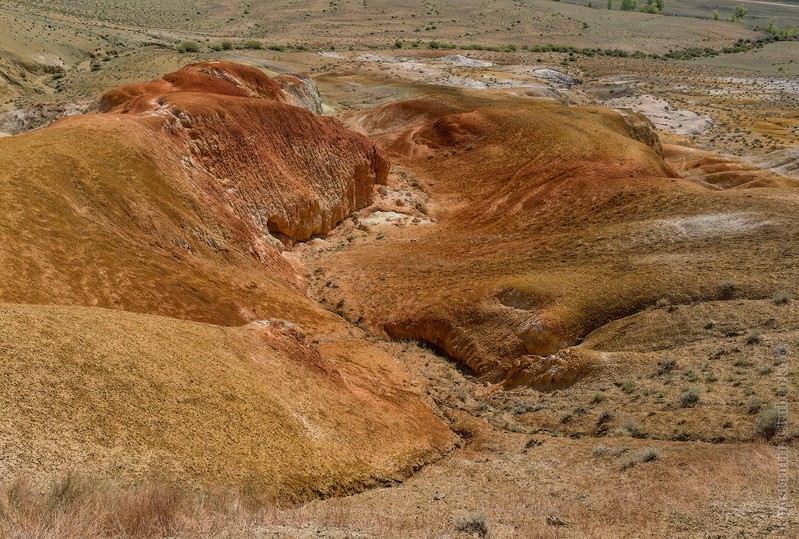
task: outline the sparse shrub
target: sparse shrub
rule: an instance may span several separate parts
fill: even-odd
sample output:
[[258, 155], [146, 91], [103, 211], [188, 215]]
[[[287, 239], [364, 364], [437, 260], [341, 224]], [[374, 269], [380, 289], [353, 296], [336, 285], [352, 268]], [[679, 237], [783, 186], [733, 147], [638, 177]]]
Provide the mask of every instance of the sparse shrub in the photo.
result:
[[221, 48], [224, 50], [230, 50], [234, 48], [234, 45], [232, 41], [228, 40], [223, 40], [220, 44]]
[[627, 380], [620, 384], [620, 390], [626, 394], [631, 394], [635, 392], [636, 388], [635, 382], [631, 380]]
[[621, 466], [624, 471], [638, 464], [657, 460], [662, 457], [662, 453], [659, 449], [646, 447], [630, 455], [623, 460]]
[[481, 515], [475, 515], [466, 518], [457, 523], [456, 527], [459, 531], [481, 537], [488, 537], [488, 528], [485, 516]]
[[779, 411], [775, 408], [769, 408], [761, 412], [755, 423], [755, 431], [756, 435], [768, 440], [774, 437], [779, 431], [781, 427], [781, 420]]
[[573, 418], [573, 414], [570, 412], [566, 412], [560, 417], [559, 422], [559, 423], [564, 424], [569, 423]]
[[248, 40], [241, 43], [241, 48], [245, 49], [254, 50], [258, 50], [263, 48], [262, 42], [257, 40]]
[[200, 52], [200, 46], [198, 43], [191, 41], [183, 41], [177, 48], [178, 53], [196, 53]]
[[625, 454], [629, 453], [629, 448], [625, 446], [620, 446], [613, 448], [601, 445], [596, 447], [593, 451], [593, 456], [611, 456], [617, 458]]
[[657, 374], [661, 376], [673, 372], [677, 367], [677, 361], [673, 358], [668, 358], [662, 360], [658, 362], [658, 369]]
[[754, 415], [759, 413], [763, 408], [766, 404], [766, 401], [759, 399], [752, 399], [749, 403], [747, 409], [747, 413], [750, 415]]
[[777, 291], [773, 296], [773, 301], [774, 305], [785, 305], [789, 304], [792, 298], [790, 293], [786, 291]]
[[516, 415], [520, 415], [540, 410], [540, 405], [527, 402], [516, 402], [511, 409], [511, 412]]
[[752, 332], [747, 338], [746, 343], [751, 346], [753, 346], [761, 343], [762, 341], [762, 337], [757, 333]]
[[735, 294], [736, 289], [732, 282], [723, 282], [719, 287], [719, 298], [723, 300], [728, 300], [733, 298]]
[[398, 40], [395, 41], [394, 46], [395, 49], [402, 49], [403, 47], [403, 41], [398, 39]]
[[621, 426], [629, 435], [635, 438], [641, 438], [645, 436], [645, 434], [640, 427], [635, 421], [628, 419], [623, 422]]
[[534, 438], [530, 438], [525, 444], [525, 448], [528, 449], [539, 446], [543, 445], [544, 442], [540, 440]]
[[693, 407], [698, 403], [700, 399], [698, 391], [692, 388], [690, 388], [683, 391], [678, 400], [680, 407], [684, 408]]
[[600, 445], [593, 448], [592, 455], [596, 457], [605, 456], [611, 455], [613, 450], [609, 447], [605, 445]]
[[613, 417], [612, 413], [606, 410], [603, 410], [599, 415], [596, 422], [597, 426], [601, 426], [607, 423]]

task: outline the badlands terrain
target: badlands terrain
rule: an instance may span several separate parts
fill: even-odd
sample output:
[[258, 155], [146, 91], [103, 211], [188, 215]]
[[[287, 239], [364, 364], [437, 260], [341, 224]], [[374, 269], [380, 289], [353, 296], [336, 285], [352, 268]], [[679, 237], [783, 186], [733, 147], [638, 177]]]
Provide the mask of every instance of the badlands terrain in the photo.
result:
[[191, 537], [270, 538], [794, 537], [799, 526], [799, 428], [793, 418], [799, 377], [799, 1], [668, 0], [660, 15], [574, 0], [277, 1], [5, 0], [0, 12], [0, 538]]

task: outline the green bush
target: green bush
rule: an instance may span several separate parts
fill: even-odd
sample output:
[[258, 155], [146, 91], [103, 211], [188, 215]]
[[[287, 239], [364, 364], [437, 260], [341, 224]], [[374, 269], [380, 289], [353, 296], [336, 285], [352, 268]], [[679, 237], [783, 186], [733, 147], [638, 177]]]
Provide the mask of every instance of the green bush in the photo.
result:
[[755, 431], [756, 435], [765, 439], [771, 439], [779, 432], [782, 422], [779, 411], [775, 408], [770, 408], [761, 412], [755, 423]]
[[185, 41], [178, 45], [176, 50], [180, 53], [196, 53], [200, 52], [200, 46], [198, 43], [191, 41]]
[[241, 48], [245, 49], [254, 50], [258, 50], [263, 48], [262, 42], [257, 40], [246, 40], [248, 41], [244, 41], [241, 45]]
[[679, 398], [679, 405], [684, 408], [693, 407], [700, 401], [699, 394], [695, 389], [685, 389]]

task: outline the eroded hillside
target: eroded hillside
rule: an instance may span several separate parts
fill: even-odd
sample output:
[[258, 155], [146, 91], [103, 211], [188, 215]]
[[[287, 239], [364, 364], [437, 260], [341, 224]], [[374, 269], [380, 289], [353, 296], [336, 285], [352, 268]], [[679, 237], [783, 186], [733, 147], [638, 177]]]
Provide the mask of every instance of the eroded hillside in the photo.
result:
[[[774, 447], [793, 457], [799, 431], [779, 419], [779, 408], [795, 405], [797, 335], [796, 181], [745, 159], [695, 147], [686, 135], [659, 132], [643, 113], [596, 106], [588, 88], [564, 71], [455, 56], [340, 55], [331, 51], [313, 61], [332, 63], [316, 79], [327, 91], [324, 104], [307, 77], [290, 75], [269, 79], [259, 69], [221, 62], [194, 63], [154, 81], [121, 86], [101, 94], [90, 113], [0, 141], [0, 202], [8, 210], [0, 223], [1, 377], [11, 381], [0, 402], [10, 412], [0, 420], [1, 470], [47, 482], [69, 471], [127, 485], [176, 480], [197, 488], [252, 492], [285, 502], [382, 486], [359, 495], [291, 507], [259, 506], [256, 518], [235, 498], [231, 523], [212, 528], [233, 537], [461, 537], [776, 536], [796, 523], [795, 513], [775, 514], [781, 496], [795, 496], [796, 461], [781, 463]], [[201, 494], [196, 508], [177, 510], [160, 535], [209, 535], [196, 515], [214, 514]], [[0, 511], [18, 494], [13, 486], [0, 495]], [[60, 498], [59, 484], [35, 509]], [[90, 524], [108, 536], [103, 514]]]
[[3, 218], [0, 224], [3, 378], [0, 467], [6, 477], [22, 476], [41, 482], [67, 471], [122, 481], [168, 480], [203, 488], [257, 486], [276, 499], [346, 492], [378, 480], [394, 480], [449, 448], [454, 438], [421, 397], [406, 372], [360, 331], [305, 297], [302, 276], [281, 253], [285, 245], [328, 231], [353, 211], [370, 204], [374, 184], [384, 182], [389, 166], [372, 142], [335, 122], [288, 103], [309, 98], [301, 80], [291, 76], [273, 80], [254, 68], [224, 63], [191, 65], [155, 82], [112, 90], [100, 97], [97, 113], [64, 119], [49, 127], [0, 141]]
[[[390, 104], [350, 118], [351, 123], [377, 139], [394, 160], [406, 167], [429, 197], [427, 208], [437, 222], [389, 235], [381, 242], [357, 242], [344, 253], [322, 252], [325, 267], [368, 326], [394, 337], [425, 341], [488, 381], [551, 388], [571, 384], [584, 372], [601, 365], [602, 358], [579, 344], [589, 333], [612, 321], [663, 303], [680, 304], [737, 298], [769, 298], [780, 289], [794, 286], [793, 255], [783, 247], [792, 242], [793, 203], [769, 189], [717, 190], [726, 184], [712, 180], [713, 169], [691, 165], [694, 176], [681, 177], [678, 170], [687, 166], [672, 146], [665, 155], [653, 127], [643, 117], [607, 109], [564, 107], [503, 99], [477, 98], [467, 95]], [[783, 185], [790, 180], [771, 177], [763, 184], [761, 171], [739, 166], [732, 186]], [[774, 280], [775, 263], [785, 270]], [[402, 294], [404, 286], [412, 287], [414, 294]]]

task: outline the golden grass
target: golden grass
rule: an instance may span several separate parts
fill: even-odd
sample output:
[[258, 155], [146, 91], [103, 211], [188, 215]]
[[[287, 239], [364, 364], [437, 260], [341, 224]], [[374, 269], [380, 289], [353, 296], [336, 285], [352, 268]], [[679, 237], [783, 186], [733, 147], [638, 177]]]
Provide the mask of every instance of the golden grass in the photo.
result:
[[5, 385], [0, 395], [0, 439], [5, 442], [0, 472], [7, 477], [19, 474], [33, 479], [70, 471], [129, 484], [147, 480], [180, 481], [193, 488], [248, 487], [285, 500], [353, 492], [380, 481], [400, 479], [438, 454], [453, 441], [449, 431], [411, 387], [408, 373], [376, 345], [357, 341], [331, 341], [318, 348], [289, 325], [276, 323], [225, 328], [167, 318], [92, 308], [46, 306], [0, 305], [0, 347], [3, 351], [0, 373]]

